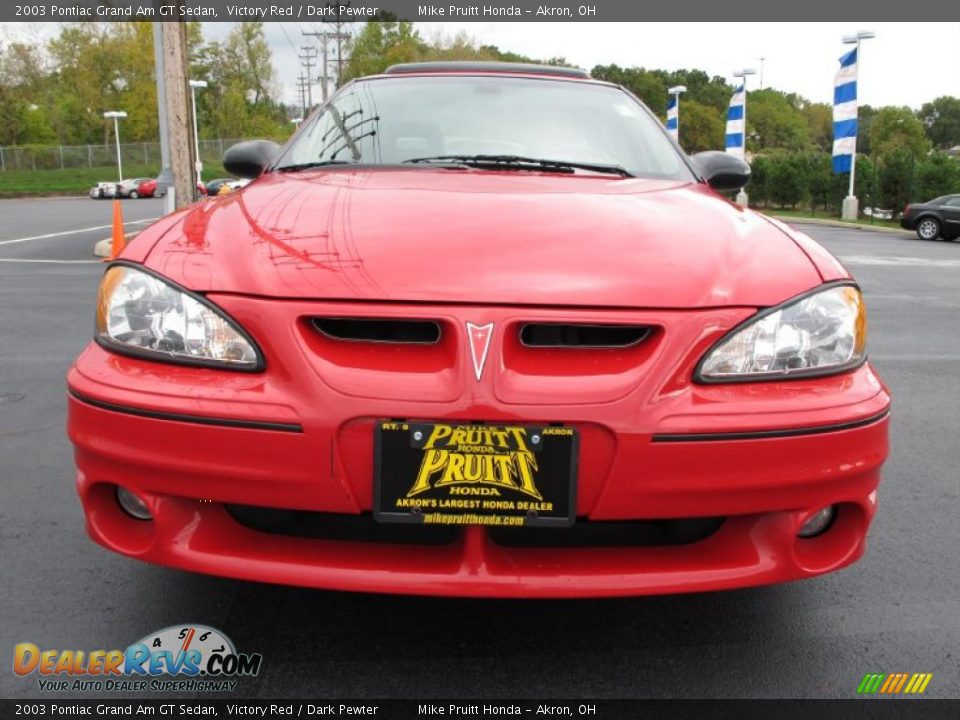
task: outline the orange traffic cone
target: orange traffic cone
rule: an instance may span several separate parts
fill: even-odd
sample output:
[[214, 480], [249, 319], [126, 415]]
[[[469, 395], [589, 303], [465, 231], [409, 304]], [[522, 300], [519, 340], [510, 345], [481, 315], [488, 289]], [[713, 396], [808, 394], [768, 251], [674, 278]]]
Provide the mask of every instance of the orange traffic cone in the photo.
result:
[[116, 259], [124, 251], [126, 243], [124, 232], [124, 225], [122, 217], [122, 210], [120, 201], [115, 198], [113, 206], [113, 224], [112, 229], [111, 252], [109, 260]]

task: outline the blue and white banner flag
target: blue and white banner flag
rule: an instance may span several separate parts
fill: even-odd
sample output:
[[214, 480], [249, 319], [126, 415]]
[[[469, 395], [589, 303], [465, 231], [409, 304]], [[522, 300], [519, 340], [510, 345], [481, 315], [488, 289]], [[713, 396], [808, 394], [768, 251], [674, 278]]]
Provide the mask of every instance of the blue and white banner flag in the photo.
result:
[[675, 94], [671, 94], [668, 101], [667, 110], [667, 117], [666, 128], [674, 140], [678, 140], [678, 129], [679, 125], [678, 110], [678, 96]]
[[744, 159], [745, 149], [745, 138], [744, 115], [745, 93], [744, 86], [742, 85], [735, 90], [730, 102], [727, 115], [725, 143], [726, 152]]
[[857, 48], [840, 58], [841, 67], [835, 77], [834, 90], [833, 119], [834, 136], [833, 151], [833, 171], [838, 174], [850, 172], [853, 155], [856, 151], [857, 127]]

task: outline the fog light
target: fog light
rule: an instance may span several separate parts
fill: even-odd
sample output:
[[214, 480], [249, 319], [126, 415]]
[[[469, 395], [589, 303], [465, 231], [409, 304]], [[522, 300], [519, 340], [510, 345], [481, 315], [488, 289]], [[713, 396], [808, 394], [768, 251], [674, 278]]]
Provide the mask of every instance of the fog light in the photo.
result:
[[116, 493], [117, 502], [126, 513], [135, 519], [148, 521], [153, 519], [152, 515], [143, 500], [135, 494], [123, 487], [117, 486]]
[[819, 510], [808, 518], [803, 524], [797, 534], [802, 538], [811, 538], [819, 535], [826, 531], [832, 523], [836, 514], [836, 510], [835, 506], [828, 506]]

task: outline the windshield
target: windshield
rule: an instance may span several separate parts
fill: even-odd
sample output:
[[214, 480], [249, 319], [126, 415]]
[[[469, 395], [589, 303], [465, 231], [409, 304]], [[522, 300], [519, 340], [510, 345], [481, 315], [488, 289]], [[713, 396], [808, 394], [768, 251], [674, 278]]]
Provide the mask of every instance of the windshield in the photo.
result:
[[301, 131], [274, 168], [279, 169], [318, 164], [361, 163], [367, 165], [393, 165], [428, 158], [483, 156], [513, 156], [571, 163], [616, 166], [638, 176], [691, 180], [693, 175], [656, 121], [636, 100], [619, 88], [591, 83], [496, 76], [457, 76], [379, 78], [359, 81], [343, 88]]

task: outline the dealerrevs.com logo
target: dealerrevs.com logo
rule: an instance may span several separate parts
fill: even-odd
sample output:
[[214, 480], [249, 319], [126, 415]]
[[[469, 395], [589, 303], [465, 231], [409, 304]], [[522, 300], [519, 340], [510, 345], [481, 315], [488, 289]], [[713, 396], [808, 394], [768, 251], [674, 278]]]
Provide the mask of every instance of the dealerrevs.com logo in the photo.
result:
[[223, 633], [211, 627], [196, 624], [169, 627], [147, 636], [123, 650], [76, 650], [42, 649], [34, 643], [26, 642], [17, 644], [14, 649], [13, 672], [22, 677], [37, 675], [38, 689], [51, 692], [82, 691], [151, 691], [200, 691], [215, 692], [234, 691], [240, 677], [253, 677], [259, 673], [263, 657], [258, 653], [238, 653], [232, 641]]

